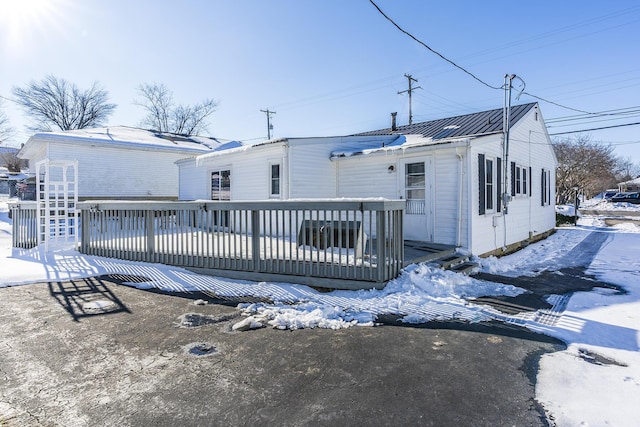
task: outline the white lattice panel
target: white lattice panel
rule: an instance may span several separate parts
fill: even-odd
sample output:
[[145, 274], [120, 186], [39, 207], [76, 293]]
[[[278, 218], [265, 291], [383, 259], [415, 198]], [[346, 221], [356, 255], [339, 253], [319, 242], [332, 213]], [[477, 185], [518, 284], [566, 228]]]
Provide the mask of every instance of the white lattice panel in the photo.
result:
[[36, 164], [37, 193], [38, 211], [38, 244], [45, 244], [45, 251], [53, 245], [57, 247], [73, 245], [74, 249], [77, 245], [79, 225], [77, 208], [78, 196], [78, 161], [51, 161], [46, 159]]

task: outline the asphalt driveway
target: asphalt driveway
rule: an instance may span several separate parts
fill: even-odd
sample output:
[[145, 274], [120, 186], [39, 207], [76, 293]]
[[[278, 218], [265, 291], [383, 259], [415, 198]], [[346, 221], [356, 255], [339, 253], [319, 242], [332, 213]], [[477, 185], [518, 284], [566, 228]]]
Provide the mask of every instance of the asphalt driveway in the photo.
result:
[[315, 329], [284, 331], [265, 328], [246, 332], [232, 332], [230, 327], [240, 319], [233, 304], [211, 300], [205, 305], [194, 304], [202, 295], [167, 295], [123, 286], [105, 277], [61, 283], [46, 283], [0, 289], [0, 426], [217, 426], [276, 425], [280, 426], [325, 425], [426, 425], [486, 426], [507, 425], [530, 426], [547, 425], [543, 412], [534, 400], [534, 381], [540, 355], [565, 348], [559, 341], [503, 325], [474, 325], [431, 323], [422, 327], [397, 326], [392, 321], [376, 327], [355, 327], [338, 331]]

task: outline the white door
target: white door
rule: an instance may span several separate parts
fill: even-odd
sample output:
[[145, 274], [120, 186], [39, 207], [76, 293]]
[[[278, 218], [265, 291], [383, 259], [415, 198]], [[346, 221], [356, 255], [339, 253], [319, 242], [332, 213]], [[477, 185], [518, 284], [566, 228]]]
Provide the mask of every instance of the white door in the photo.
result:
[[432, 206], [432, 198], [431, 157], [423, 158], [406, 159], [402, 161], [402, 183], [401, 187], [402, 191], [402, 198], [406, 200], [406, 205], [404, 221], [404, 231], [405, 239], [410, 240], [429, 241], [433, 241]]

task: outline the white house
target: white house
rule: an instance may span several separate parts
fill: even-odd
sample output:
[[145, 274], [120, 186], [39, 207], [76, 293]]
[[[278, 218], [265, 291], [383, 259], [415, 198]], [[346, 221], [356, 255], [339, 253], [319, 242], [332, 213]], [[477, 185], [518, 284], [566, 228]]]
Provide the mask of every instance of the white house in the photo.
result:
[[404, 226], [406, 239], [453, 245], [467, 249], [477, 255], [496, 253], [548, 233], [555, 227], [555, 176], [556, 160], [542, 116], [536, 103], [511, 107], [508, 144], [504, 144], [503, 108], [343, 137], [287, 138], [272, 140], [250, 146], [205, 154], [178, 161], [180, 182], [179, 199], [242, 200], [332, 198], [385, 198], [406, 200]]
[[640, 177], [627, 181], [618, 184], [618, 188], [620, 192], [629, 192], [640, 191]]
[[177, 135], [121, 126], [112, 127], [37, 133], [30, 137], [19, 152], [18, 156], [29, 161], [30, 170], [35, 171], [36, 162], [46, 159], [53, 161], [78, 161], [78, 198], [83, 199], [95, 198], [108, 199], [178, 199], [178, 168], [175, 163], [178, 159], [239, 146], [238, 141], [223, 142], [213, 138]]

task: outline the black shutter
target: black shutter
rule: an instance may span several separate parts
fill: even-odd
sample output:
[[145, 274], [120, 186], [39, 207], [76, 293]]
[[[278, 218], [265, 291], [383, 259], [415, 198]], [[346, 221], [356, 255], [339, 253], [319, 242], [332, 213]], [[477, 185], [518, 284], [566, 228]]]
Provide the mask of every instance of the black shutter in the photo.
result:
[[532, 197], [532, 183], [533, 179], [532, 174], [532, 169], [533, 168], [529, 167], [529, 178], [528, 176], [529, 182], [529, 197]]
[[544, 168], [542, 169], [542, 173], [540, 176], [540, 205], [543, 206], [544, 206], [544, 198], [546, 191], [544, 187]]
[[551, 186], [552, 188], [551, 174], [549, 170], [547, 174], [548, 175], [547, 186], [548, 195], [547, 199], [548, 205], [551, 205], [551, 201], [552, 191]]
[[479, 215], [484, 215], [486, 210], [485, 205], [485, 185], [486, 187], [485, 178], [486, 178], [485, 171], [485, 154], [479, 154], [478, 157], [479, 191]]
[[515, 162], [511, 162], [511, 195], [515, 197], [516, 195], [516, 164]]
[[497, 171], [496, 177], [497, 175], [496, 192], [496, 208], [497, 212], [501, 212], [502, 204], [502, 199], [501, 195], [502, 187], [502, 170], [501, 159], [499, 156], [496, 163]]

